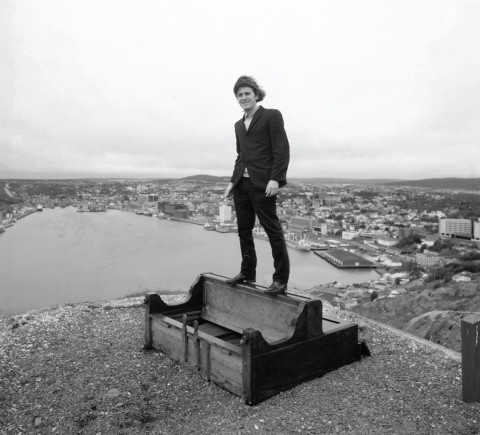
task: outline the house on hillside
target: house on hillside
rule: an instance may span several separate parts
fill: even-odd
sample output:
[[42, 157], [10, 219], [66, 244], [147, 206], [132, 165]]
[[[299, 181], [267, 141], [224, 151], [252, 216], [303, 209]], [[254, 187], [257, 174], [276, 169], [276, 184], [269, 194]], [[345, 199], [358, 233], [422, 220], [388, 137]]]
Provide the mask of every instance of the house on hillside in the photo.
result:
[[452, 277], [452, 280], [456, 282], [470, 282], [472, 279], [472, 273], [467, 271], [463, 271], [463, 272], [457, 274]]

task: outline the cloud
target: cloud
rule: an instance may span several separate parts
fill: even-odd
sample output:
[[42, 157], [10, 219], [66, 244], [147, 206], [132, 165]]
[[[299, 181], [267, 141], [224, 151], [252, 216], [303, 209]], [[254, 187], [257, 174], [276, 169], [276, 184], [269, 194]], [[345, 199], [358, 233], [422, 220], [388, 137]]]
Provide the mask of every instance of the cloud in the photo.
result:
[[233, 123], [242, 116], [231, 89], [239, 74], [254, 74], [267, 91], [265, 106], [281, 109], [292, 148], [291, 176], [314, 176], [319, 170], [327, 176], [386, 176], [424, 178], [426, 174], [479, 176], [479, 166], [473, 163], [479, 135], [478, 83], [480, 30], [476, 24], [480, 14], [479, 6], [473, 1], [420, 0], [394, 3], [377, 0], [325, 2], [309, 0], [294, 5], [287, 0], [245, 1], [240, 11], [238, 5], [218, 0], [194, 3], [183, 0], [169, 2], [121, 0], [77, 1], [38, 0], [34, 2], [6, 0], [0, 7], [0, 66], [7, 75], [0, 85], [0, 150], [4, 164], [21, 172], [49, 173], [143, 175], [161, 173], [184, 175], [201, 172], [229, 175], [235, 158]]

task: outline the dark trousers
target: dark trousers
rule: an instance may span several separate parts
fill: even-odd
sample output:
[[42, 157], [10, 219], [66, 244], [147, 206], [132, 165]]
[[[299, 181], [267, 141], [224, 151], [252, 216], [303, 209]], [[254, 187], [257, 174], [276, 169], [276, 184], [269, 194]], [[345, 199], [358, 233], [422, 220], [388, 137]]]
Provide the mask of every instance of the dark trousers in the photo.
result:
[[237, 218], [238, 232], [242, 257], [241, 272], [249, 279], [255, 279], [257, 260], [253, 236], [252, 231], [255, 224], [255, 216], [258, 216], [259, 222], [263, 227], [268, 236], [272, 251], [274, 263], [274, 268], [273, 281], [279, 282], [283, 284], [288, 283], [290, 268], [288, 253], [280, 223], [276, 211], [276, 196], [272, 197], [266, 197], [264, 191], [256, 190], [252, 185], [248, 177], [243, 177], [239, 183], [235, 186], [234, 193], [234, 201]]

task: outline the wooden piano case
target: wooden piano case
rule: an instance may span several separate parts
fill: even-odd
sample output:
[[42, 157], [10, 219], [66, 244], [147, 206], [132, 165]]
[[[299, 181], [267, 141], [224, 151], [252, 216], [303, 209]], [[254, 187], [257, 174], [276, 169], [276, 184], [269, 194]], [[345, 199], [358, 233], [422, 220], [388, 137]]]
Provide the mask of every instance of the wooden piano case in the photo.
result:
[[226, 285], [222, 277], [212, 274], [201, 274], [190, 288], [188, 299], [184, 303], [168, 306], [157, 293], [146, 293], [145, 334], [145, 348], [160, 350], [170, 357], [194, 367], [204, 379], [211, 381], [243, 398], [247, 404], [253, 405], [279, 392], [290, 388], [308, 379], [320, 376], [341, 366], [360, 360], [362, 353], [367, 353], [366, 346], [358, 343], [358, 325], [322, 314], [322, 301], [288, 293], [277, 296], [265, 295], [261, 286], [241, 284], [233, 287]]

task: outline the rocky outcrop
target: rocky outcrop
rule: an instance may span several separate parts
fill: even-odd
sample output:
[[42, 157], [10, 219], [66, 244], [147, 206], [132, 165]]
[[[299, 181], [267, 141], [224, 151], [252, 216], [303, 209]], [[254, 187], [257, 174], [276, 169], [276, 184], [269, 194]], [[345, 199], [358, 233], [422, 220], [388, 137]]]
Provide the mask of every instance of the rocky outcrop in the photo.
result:
[[468, 313], [480, 312], [480, 279], [473, 282], [450, 282], [441, 286], [435, 283], [428, 286], [413, 288], [408, 293], [393, 297], [378, 299], [349, 308], [353, 311], [381, 322], [409, 332], [447, 347], [453, 350], [460, 351], [461, 343], [461, 321]]
[[426, 312], [436, 309], [435, 301], [430, 297], [423, 294], [411, 293], [393, 298], [388, 298], [365, 303], [352, 308], [353, 311], [387, 324], [402, 329], [409, 320]]
[[473, 312], [443, 311], [431, 311], [412, 319], [403, 329], [406, 331], [436, 343], [457, 351], [461, 351], [461, 320]]

